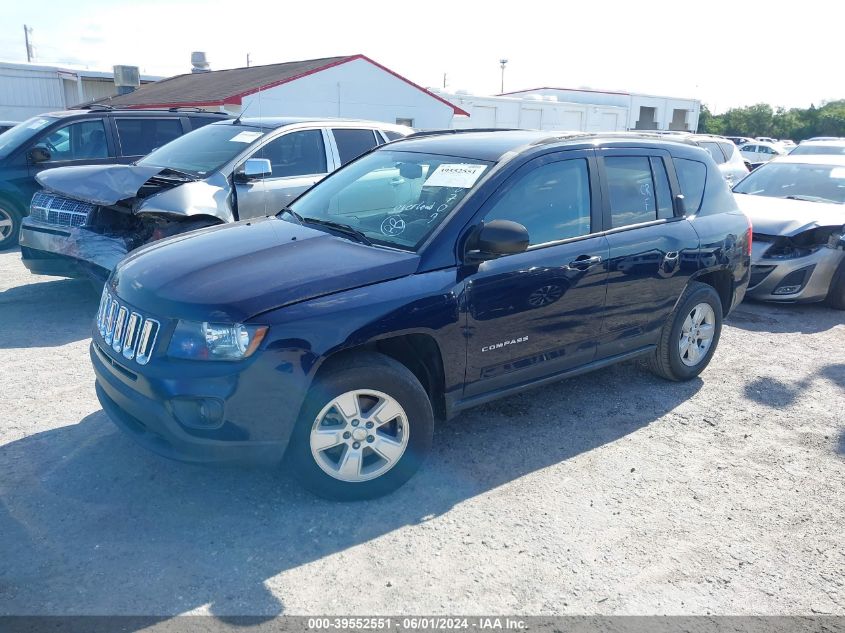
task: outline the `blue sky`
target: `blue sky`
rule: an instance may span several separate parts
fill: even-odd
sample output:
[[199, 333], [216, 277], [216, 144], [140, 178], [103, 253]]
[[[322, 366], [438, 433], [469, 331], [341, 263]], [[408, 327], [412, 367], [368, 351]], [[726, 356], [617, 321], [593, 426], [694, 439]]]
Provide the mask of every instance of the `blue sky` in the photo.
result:
[[784, 3], [749, 0], [686, 2], [655, 0], [513, 3], [494, 1], [359, 2], [169, 1], [41, 0], [4, 5], [0, 27], [0, 61], [24, 60], [23, 23], [32, 26], [37, 62], [78, 64], [94, 69], [107, 69], [116, 64], [136, 64], [147, 74], [170, 75], [189, 71], [190, 51], [205, 50], [214, 69], [244, 66], [248, 52], [254, 65], [362, 52], [421, 85], [440, 87], [447, 74], [447, 89], [486, 94], [499, 92], [499, 58], [509, 58], [505, 79], [506, 91], [542, 86], [603, 88], [699, 98], [718, 112], [732, 106], [762, 102], [791, 107], [845, 97], [840, 62], [845, 2], [806, 0], [788, 9]]

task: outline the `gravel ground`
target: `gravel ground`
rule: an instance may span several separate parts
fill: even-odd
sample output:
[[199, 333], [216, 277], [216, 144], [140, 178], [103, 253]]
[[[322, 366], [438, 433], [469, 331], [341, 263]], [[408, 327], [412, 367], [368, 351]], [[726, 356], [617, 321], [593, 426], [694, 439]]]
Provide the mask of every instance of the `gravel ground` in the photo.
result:
[[341, 505], [314, 498], [276, 470], [202, 467], [167, 461], [143, 450], [113, 427], [97, 404], [87, 352], [90, 323], [98, 298], [85, 282], [30, 276], [14, 251], [0, 252], [0, 614], [568, 614], [845, 614], [845, 418], [845, 314], [822, 307], [743, 304], [729, 320], [713, 362], [699, 380], [673, 385], [653, 377], [638, 363], [627, 363], [472, 410], [437, 428], [434, 453], [421, 472], [396, 494], [371, 502]]

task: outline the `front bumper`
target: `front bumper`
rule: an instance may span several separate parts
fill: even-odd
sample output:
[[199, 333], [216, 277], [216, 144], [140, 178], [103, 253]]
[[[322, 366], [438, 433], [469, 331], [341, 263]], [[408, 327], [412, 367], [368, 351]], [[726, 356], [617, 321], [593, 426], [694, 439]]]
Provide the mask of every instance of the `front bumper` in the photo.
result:
[[22, 252], [23, 265], [34, 274], [75, 277], [92, 277], [104, 281], [115, 266], [128, 253], [124, 239], [104, 235], [79, 227], [68, 228], [39, 222], [27, 216], [22, 222], [19, 241]]
[[[266, 463], [279, 461], [283, 456], [297, 415], [284, 412], [292, 410], [288, 403], [280, 402], [280, 391], [266, 389], [269, 377], [264, 363], [253, 363], [247, 368], [227, 363], [210, 363], [194, 373], [185, 367], [175, 367], [159, 358], [144, 367], [144, 375], [138, 371], [139, 367], [115, 354], [94, 331], [90, 354], [96, 378], [96, 393], [103, 408], [114, 423], [147, 449], [169, 458], [193, 462], [215, 462]], [[197, 402], [199, 398], [219, 402], [223, 408], [222, 424], [215, 428], [195, 428], [182, 423], [185, 415], [180, 403]]]
[[[845, 256], [845, 251], [824, 247], [805, 257], [786, 259], [767, 258], [763, 256], [770, 243], [754, 241], [753, 245], [751, 279], [747, 293], [749, 297], [760, 300], [784, 302], [811, 302], [822, 301], [827, 297], [833, 276]], [[799, 290], [786, 294], [777, 293], [778, 289], [786, 286], [797, 286]]]

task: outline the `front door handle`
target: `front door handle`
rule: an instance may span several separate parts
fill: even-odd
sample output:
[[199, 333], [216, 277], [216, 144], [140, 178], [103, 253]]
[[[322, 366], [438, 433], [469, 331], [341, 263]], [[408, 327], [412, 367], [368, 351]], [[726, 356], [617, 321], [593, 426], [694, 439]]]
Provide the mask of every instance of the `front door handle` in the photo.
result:
[[569, 262], [568, 267], [581, 270], [585, 270], [594, 265], [602, 263], [602, 257], [598, 255], [589, 256], [583, 255]]

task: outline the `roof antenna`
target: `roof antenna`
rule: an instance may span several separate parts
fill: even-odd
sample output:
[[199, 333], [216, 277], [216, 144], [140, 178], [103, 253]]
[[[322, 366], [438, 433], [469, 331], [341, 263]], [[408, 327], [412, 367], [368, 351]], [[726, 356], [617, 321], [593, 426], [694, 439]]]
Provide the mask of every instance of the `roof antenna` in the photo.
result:
[[240, 123], [242, 118], [246, 112], [251, 107], [253, 102], [249, 102], [251, 103], [247, 104], [246, 108], [242, 108], [241, 112], [238, 114], [237, 118], [233, 121], [232, 125], [236, 125]]

